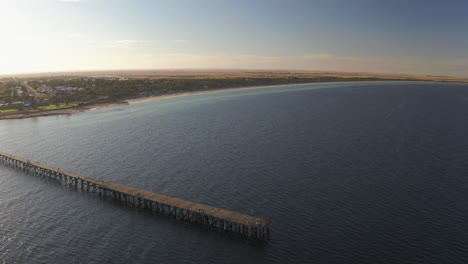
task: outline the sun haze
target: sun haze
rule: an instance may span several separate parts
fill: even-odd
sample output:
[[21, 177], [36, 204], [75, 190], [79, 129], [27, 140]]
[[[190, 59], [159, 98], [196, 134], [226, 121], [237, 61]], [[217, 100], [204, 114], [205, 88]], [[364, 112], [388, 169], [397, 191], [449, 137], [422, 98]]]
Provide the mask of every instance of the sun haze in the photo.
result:
[[444, 1], [378, 1], [364, 0], [348, 1], [326, 0], [310, 1], [304, 0], [290, 1], [268, 0], [250, 1], [245, 0], [233, 1], [182, 1], [146, 0], [135, 1], [115, 0], [24, 0], [14, 1], [0, 0], [0, 32], [2, 36], [0, 46], [0, 74], [32, 72], [139, 69], [274, 69], [372, 72], [468, 76], [468, 34], [466, 30], [468, 3], [462, 0]]

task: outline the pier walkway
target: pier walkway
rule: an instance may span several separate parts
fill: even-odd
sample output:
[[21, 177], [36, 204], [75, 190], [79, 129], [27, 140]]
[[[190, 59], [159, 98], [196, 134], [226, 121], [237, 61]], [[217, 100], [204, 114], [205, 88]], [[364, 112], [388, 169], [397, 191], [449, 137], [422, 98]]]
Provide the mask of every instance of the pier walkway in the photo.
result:
[[91, 178], [65, 171], [15, 156], [0, 152], [0, 163], [9, 166], [22, 170], [35, 175], [55, 180], [66, 186], [73, 187], [84, 192], [96, 193], [99, 196], [122, 202], [128, 205], [137, 207], [152, 211], [152, 212], [171, 216], [177, 219], [210, 227], [226, 232], [239, 234], [252, 239], [269, 240], [269, 228], [270, 220], [206, 205], [136, 188], [118, 183], [104, 181]]

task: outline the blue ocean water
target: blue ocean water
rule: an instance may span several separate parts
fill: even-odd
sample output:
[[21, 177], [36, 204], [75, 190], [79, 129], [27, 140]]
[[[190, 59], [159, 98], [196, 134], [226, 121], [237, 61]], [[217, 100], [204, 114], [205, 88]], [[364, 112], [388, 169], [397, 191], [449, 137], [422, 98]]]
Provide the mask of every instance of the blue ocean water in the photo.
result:
[[0, 260], [7, 263], [466, 263], [468, 255], [468, 85], [415, 82], [363, 82], [298, 85], [225, 91], [163, 99], [124, 106], [111, 107], [68, 116], [55, 116], [21, 120], [0, 121], [0, 151], [103, 180], [119, 182], [170, 195], [263, 217], [272, 217], [271, 241], [263, 243], [246, 240], [161, 216], [153, 215], [64, 187], [53, 182], [0, 166]]

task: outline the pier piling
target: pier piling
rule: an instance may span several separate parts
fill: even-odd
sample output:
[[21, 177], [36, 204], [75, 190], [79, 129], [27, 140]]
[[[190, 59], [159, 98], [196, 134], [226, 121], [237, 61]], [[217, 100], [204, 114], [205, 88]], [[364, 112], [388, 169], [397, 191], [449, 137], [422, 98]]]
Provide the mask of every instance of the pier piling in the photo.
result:
[[210, 227], [225, 232], [238, 234], [251, 239], [264, 240], [268, 240], [270, 235], [269, 230], [270, 219], [260, 218], [240, 213], [193, 202], [161, 194], [140, 189], [118, 183], [103, 181], [83, 176], [55, 168], [8, 154], [0, 152], [0, 163], [4, 165], [13, 167], [31, 174], [56, 181], [65, 186], [72, 187], [87, 193], [94, 193], [101, 197], [111, 200], [118, 201], [124, 204], [136, 207], [156, 213], [171, 216], [176, 219]]

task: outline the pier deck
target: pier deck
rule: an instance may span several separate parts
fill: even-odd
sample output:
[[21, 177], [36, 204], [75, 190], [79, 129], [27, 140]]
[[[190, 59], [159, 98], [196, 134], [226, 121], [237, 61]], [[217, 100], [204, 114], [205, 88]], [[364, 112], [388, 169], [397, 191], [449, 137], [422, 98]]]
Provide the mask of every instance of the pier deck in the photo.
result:
[[8, 154], [0, 152], [0, 163], [24, 170], [33, 174], [56, 180], [65, 185], [74, 187], [85, 192], [91, 192], [110, 199], [120, 201], [130, 205], [150, 210], [155, 213], [170, 215], [182, 220], [199, 224], [215, 228], [227, 232], [240, 234], [253, 239], [265, 240], [269, 239], [269, 228], [270, 220], [252, 216], [233, 211], [193, 202], [137, 188], [118, 183], [99, 180], [65, 171], [42, 164]]

